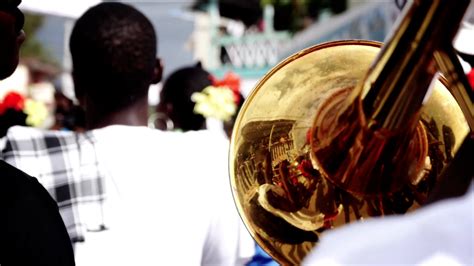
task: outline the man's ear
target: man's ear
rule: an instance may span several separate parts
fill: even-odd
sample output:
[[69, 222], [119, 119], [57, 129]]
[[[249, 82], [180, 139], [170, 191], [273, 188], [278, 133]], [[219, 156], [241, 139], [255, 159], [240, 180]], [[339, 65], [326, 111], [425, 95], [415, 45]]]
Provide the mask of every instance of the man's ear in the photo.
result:
[[152, 84], [156, 84], [160, 82], [162, 79], [163, 70], [163, 66], [162, 62], [160, 58], [157, 58], [155, 63], [154, 72], [153, 70]]

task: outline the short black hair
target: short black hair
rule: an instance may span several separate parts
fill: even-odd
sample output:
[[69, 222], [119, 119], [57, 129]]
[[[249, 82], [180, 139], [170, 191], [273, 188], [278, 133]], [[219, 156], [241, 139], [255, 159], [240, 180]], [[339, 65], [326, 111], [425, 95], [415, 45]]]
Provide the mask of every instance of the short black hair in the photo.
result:
[[204, 129], [206, 120], [202, 115], [194, 113], [194, 108], [195, 104], [191, 99], [191, 95], [196, 92], [200, 92], [205, 88], [212, 85], [211, 74], [202, 68], [201, 64], [199, 62], [197, 65], [181, 68], [172, 73], [164, 82], [160, 95], [160, 102], [163, 104], [171, 104], [173, 107], [173, 119], [180, 120], [172, 122], [178, 123], [183, 131], [196, 130]]
[[91, 8], [77, 20], [70, 38], [70, 48], [72, 56], [75, 87], [78, 98], [86, 96], [102, 111], [111, 112], [132, 104], [138, 99], [147, 96], [149, 86], [152, 82], [154, 69], [156, 64], [157, 37], [153, 25], [142, 13], [130, 5], [113, 2], [99, 4]]

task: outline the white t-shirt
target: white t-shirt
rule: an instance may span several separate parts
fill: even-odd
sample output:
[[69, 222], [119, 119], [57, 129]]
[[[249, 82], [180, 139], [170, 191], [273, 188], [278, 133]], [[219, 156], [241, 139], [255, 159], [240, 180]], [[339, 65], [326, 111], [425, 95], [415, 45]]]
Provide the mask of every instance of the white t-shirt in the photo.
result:
[[441, 201], [412, 213], [402, 216], [395, 216], [383, 218], [374, 218], [364, 222], [354, 223], [339, 229], [327, 232], [322, 238], [320, 243], [305, 259], [302, 265], [441, 265], [474, 265], [474, 192], [471, 187], [470, 191], [462, 197]]
[[98, 160], [104, 163], [108, 176], [105, 183], [107, 199], [104, 205], [105, 223], [109, 228], [99, 232], [87, 232], [85, 242], [77, 244], [75, 248], [77, 266], [112, 265], [242, 265], [254, 255], [254, 243], [241, 221], [233, 202], [227, 168], [228, 142], [223, 138], [207, 131], [184, 133], [164, 132], [143, 127], [111, 126], [93, 131], [97, 140], [97, 152]]

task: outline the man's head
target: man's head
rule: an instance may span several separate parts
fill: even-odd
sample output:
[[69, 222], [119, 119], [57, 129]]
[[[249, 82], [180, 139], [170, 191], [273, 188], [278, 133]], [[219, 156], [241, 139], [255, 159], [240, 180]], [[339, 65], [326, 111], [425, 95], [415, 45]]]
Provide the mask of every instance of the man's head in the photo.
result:
[[119, 3], [102, 3], [90, 9], [78, 19], [73, 29], [70, 41], [70, 47], [73, 63], [73, 73], [76, 95], [86, 109], [92, 106], [99, 112], [112, 113], [132, 105], [147, 95], [149, 85], [161, 81], [161, 66], [156, 57], [156, 46], [157, 40], [153, 26], [145, 16], [133, 7]]
[[19, 58], [19, 49], [25, 38], [25, 35], [23, 31], [24, 17], [22, 13], [18, 8], [21, 0], [2, 0], [0, 3], [0, 80], [10, 76], [14, 71], [18, 64]]

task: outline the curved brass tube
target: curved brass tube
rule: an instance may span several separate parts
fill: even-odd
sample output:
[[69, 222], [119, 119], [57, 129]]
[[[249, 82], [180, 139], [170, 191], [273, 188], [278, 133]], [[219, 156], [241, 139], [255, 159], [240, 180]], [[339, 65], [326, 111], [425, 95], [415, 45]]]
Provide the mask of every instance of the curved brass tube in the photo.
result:
[[407, 6], [389, 41], [380, 50], [381, 44], [369, 41], [339, 41], [321, 44], [301, 51], [278, 64], [260, 81], [243, 106], [235, 124], [230, 151], [230, 173], [234, 199], [243, 220], [252, 235], [261, 246], [281, 264], [298, 264], [315, 245], [324, 231], [372, 216], [406, 213], [426, 204], [443, 176], [443, 183], [459, 171], [449, 171], [451, 162], [458, 162], [460, 156], [466, 157], [465, 146], [473, 135], [473, 110], [471, 90], [450, 45], [470, 1], [416, 0]]

